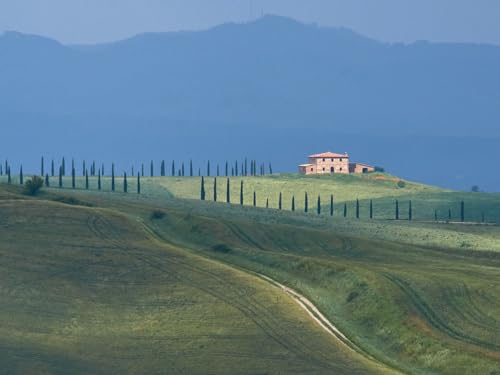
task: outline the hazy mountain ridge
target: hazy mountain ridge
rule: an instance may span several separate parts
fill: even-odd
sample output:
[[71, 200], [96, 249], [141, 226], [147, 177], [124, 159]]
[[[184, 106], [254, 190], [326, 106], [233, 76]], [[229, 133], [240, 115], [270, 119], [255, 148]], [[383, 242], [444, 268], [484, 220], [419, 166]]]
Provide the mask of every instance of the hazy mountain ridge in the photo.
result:
[[[442, 137], [455, 136], [488, 138], [500, 136], [500, 68], [500, 46], [417, 42], [409, 45], [380, 43], [345, 29], [321, 28], [280, 17], [268, 16], [249, 24], [226, 24], [202, 32], [147, 33], [114, 43], [91, 46], [64, 46], [50, 39], [8, 32], [0, 37], [0, 88], [0, 121], [18, 124], [26, 131], [45, 123], [55, 126], [85, 126], [86, 130], [78, 129], [77, 133], [99, 133], [103, 139], [113, 140], [119, 126], [124, 139], [134, 138], [132, 129], [142, 128], [157, 136], [182, 137], [185, 130], [207, 128], [205, 142], [215, 142], [228, 133], [237, 141], [250, 132], [280, 146], [270, 149], [264, 158], [279, 161], [282, 169], [292, 170], [303, 153], [330, 148], [348, 150], [357, 148], [353, 135], [395, 137]], [[367, 141], [360, 156], [386, 165], [396, 171], [422, 155], [407, 154], [402, 160], [393, 161], [383, 156], [384, 151]], [[315, 142], [304, 141], [300, 134], [311, 132], [325, 135]], [[281, 145], [280, 133], [286, 130], [300, 136]], [[488, 155], [486, 160], [495, 160], [494, 150], [484, 150], [471, 140], [470, 150], [481, 150]], [[272, 149], [290, 154], [292, 159], [282, 163]], [[415, 171], [407, 177], [425, 178], [425, 171]], [[460, 150], [432, 150], [447, 156]], [[171, 151], [182, 156], [184, 150], [173, 144]], [[7, 130], [7, 136], [20, 135], [17, 128]], [[200, 154], [206, 155], [213, 148], [207, 146]], [[55, 138], [47, 134], [47, 142]], [[459, 170], [473, 169], [472, 165]], [[446, 186], [447, 181], [436, 181]]]

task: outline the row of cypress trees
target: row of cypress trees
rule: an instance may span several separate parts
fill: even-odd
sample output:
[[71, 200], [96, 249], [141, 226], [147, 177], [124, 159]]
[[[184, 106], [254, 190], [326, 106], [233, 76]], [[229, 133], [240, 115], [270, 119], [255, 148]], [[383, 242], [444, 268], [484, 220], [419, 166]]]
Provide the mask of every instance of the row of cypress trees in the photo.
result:
[[[413, 204], [412, 200], [408, 200], [408, 207], [406, 220], [413, 221]], [[399, 200], [395, 200], [395, 205], [394, 220], [401, 220], [400, 204]], [[206, 195], [205, 178], [201, 177], [201, 185], [200, 196], [203, 201], [207, 199]], [[226, 202], [231, 204], [230, 187], [230, 179], [227, 177], [226, 186]], [[214, 178], [213, 183], [213, 201], [218, 202], [217, 178]], [[240, 182], [240, 197], [239, 201], [240, 205], [244, 205], [244, 183], [242, 179]], [[460, 221], [465, 223], [465, 205], [464, 201], [461, 201], [460, 206]], [[321, 215], [322, 211], [321, 196], [318, 194], [316, 208], [316, 214]], [[309, 213], [309, 197], [307, 191], [304, 196], [304, 212]], [[330, 194], [329, 215], [334, 216], [334, 196]], [[357, 198], [355, 205], [355, 216], [358, 220], [360, 217], [360, 202]], [[369, 218], [374, 219], [374, 209], [373, 200], [369, 200]], [[283, 196], [280, 191], [278, 198], [278, 210], [283, 210]], [[348, 217], [348, 206], [346, 201], [343, 206], [343, 217]], [[291, 212], [296, 210], [295, 196], [292, 196], [291, 205]], [[253, 193], [253, 206], [257, 207], [257, 195], [255, 191]], [[269, 208], [269, 197], [266, 200], [266, 208]], [[451, 221], [452, 217], [450, 208], [449, 213], [449, 220]], [[435, 219], [437, 222], [437, 210], [435, 210]], [[484, 213], [482, 220], [484, 223]]]

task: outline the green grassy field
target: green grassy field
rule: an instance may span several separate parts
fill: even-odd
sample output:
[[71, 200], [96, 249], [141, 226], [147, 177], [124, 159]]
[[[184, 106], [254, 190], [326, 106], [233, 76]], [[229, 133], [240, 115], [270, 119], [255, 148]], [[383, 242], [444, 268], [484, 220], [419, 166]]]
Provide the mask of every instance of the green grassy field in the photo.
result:
[[[138, 373], [147, 368], [153, 373], [165, 365], [190, 373], [362, 373], [393, 368], [412, 374], [500, 374], [500, 228], [496, 225], [430, 222], [418, 213], [431, 207], [447, 207], [465, 199], [467, 211], [488, 212], [489, 221], [496, 221], [500, 199], [498, 194], [458, 193], [411, 183], [400, 189], [389, 177], [299, 178], [293, 175], [245, 179], [245, 186], [292, 195], [305, 190], [326, 195], [329, 190], [340, 201], [368, 200], [383, 208], [383, 202], [415, 200], [415, 222], [388, 220], [382, 208], [377, 219], [329, 216], [199, 201], [199, 178], [159, 178], [143, 180], [143, 195], [48, 188], [35, 200], [21, 200], [17, 188], [2, 186], [0, 193], [2, 216], [2, 267], [16, 272], [2, 272], [2, 299], [6, 304], [2, 340], [11, 366], [15, 373], [24, 363], [52, 374], [70, 365], [81, 373], [93, 369]], [[253, 272], [263, 273], [303, 293], [361, 349], [363, 355], [351, 355], [318, 328], [294, 303], [264, 282], [252, 276]], [[235, 300], [247, 303], [241, 290], [251, 290], [258, 300], [256, 314], [265, 324], [276, 327], [295, 349], [297, 338], [308, 341], [301, 356], [278, 345], [258, 323], [246, 316], [227, 314]], [[152, 302], [172, 295], [197, 302], [176, 310], [176, 304], [159, 307]], [[75, 327], [67, 337], [54, 328], [73, 318]], [[171, 258], [200, 270], [192, 275]], [[213, 334], [213, 330], [237, 336], [233, 341]], [[162, 281], [166, 274], [180, 275], [172, 284]], [[389, 367], [383, 369], [366, 357], [372, 356]], [[142, 338], [143, 348], [137, 339], [126, 334], [130, 329]], [[97, 224], [89, 225], [89, 217], [98, 216]], [[235, 296], [230, 301], [217, 299], [227, 294]], [[204, 273], [213, 269], [218, 281]], [[169, 340], [170, 331], [177, 333], [178, 340]], [[232, 183], [235, 197], [239, 196], [237, 183]], [[37, 361], [25, 361], [33, 352]], [[155, 333], [164, 340], [151, 341]], [[200, 340], [207, 344], [201, 349], [197, 346]], [[189, 344], [178, 337], [191, 337]], [[162, 214], [152, 219], [155, 209]], [[96, 266], [89, 262], [98, 257]]]

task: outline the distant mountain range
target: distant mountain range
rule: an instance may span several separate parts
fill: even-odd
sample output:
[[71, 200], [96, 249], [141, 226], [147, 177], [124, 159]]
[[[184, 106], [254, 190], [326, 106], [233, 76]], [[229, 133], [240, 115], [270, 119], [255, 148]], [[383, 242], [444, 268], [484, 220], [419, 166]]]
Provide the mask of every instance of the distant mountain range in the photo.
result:
[[267, 16], [248, 24], [225, 24], [206, 31], [142, 34], [127, 40], [102, 45], [66, 46], [50, 39], [8, 31], [0, 37], [0, 121], [3, 140], [0, 155], [15, 160], [32, 160], [34, 169], [41, 154], [49, 158], [62, 156], [113, 161], [126, 168], [134, 161], [156, 159], [193, 159], [205, 164], [207, 160], [241, 159], [246, 156], [275, 162], [275, 170], [294, 171], [309, 153], [327, 151], [350, 152], [353, 159], [384, 166], [392, 173], [443, 186], [467, 189], [474, 183], [487, 190], [500, 190], [500, 173], [491, 173], [500, 163], [500, 47], [490, 45], [415, 43], [407, 45], [381, 43], [346, 29], [322, 28], [275, 16]]

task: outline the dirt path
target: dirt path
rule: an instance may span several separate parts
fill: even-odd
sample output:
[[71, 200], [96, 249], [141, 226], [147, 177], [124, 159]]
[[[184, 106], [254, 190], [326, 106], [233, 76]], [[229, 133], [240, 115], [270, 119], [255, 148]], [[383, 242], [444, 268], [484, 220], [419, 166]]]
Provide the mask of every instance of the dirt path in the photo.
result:
[[312, 302], [305, 297], [294, 290], [262, 274], [256, 274], [261, 278], [269, 282], [283, 291], [294, 299], [302, 309], [306, 311], [310, 317], [328, 333], [334, 337], [345, 347], [357, 354], [360, 355], [382, 367], [385, 373], [403, 375], [403, 373], [387, 366], [388, 365], [382, 363], [372, 356], [367, 353], [350, 340], [334, 325], [324, 316]]

